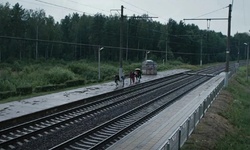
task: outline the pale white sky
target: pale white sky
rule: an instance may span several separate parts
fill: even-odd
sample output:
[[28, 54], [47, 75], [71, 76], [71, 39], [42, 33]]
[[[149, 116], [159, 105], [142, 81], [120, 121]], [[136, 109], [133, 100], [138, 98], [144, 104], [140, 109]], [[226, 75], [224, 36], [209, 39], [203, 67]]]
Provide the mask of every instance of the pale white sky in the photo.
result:
[[[153, 20], [162, 22], [163, 24], [167, 23], [168, 19], [171, 18], [178, 22], [183, 19], [196, 18], [198, 17], [203, 18], [228, 18], [228, 6], [233, 0], [0, 0], [1, 5], [8, 2], [12, 5], [16, 4], [17, 2], [21, 5], [26, 9], [44, 9], [47, 16], [49, 15], [53, 16], [56, 21], [59, 21], [67, 15], [76, 12], [80, 14], [84, 12], [88, 15], [93, 15], [97, 13], [101, 13], [107, 15], [113, 14], [117, 14], [117, 11], [110, 11], [113, 9], [120, 9], [122, 4], [125, 8], [124, 11], [124, 15], [130, 16], [134, 14], [138, 15], [145, 14], [145, 13], [153, 17], [159, 17]], [[233, 35], [238, 32], [249, 32], [250, 28], [250, 0], [235, 0], [233, 4], [232, 17], [232, 25], [231, 34]], [[228, 23], [227, 20], [212, 20], [210, 23], [210, 30], [213, 30], [217, 32], [221, 32], [225, 35], [227, 35], [227, 27]], [[199, 26], [200, 29], [207, 29], [208, 22], [206, 20], [188, 21], [186, 19], [185, 23], [189, 24], [193, 23]]]

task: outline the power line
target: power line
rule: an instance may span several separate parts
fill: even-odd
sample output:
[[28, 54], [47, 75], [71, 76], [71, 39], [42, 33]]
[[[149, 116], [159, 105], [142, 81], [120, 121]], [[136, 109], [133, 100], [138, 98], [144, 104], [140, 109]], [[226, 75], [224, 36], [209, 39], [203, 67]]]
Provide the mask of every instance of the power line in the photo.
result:
[[69, 1], [73, 3], [74, 3], [84, 6], [94, 9], [100, 10], [104, 12], [108, 12], [108, 13], [110, 12], [103, 9], [98, 8], [90, 5], [88, 5], [81, 3], [78, 2], [73, 0], [67, 0]]
[[[84, 46], [96, 47], [99, 47], [100, 45], [89, 44], [79, 43], [68, 42], [62, 41], [52, 41], [39, 39], [25, 38], [20, 37], [6, 36], [1, 36], [0, 34], [0, 38], [7, 39], [21, 40], [24, 41], [31, 41], [35, 42], [35, 41], [47, 43], [63, 44], [71, 45]], [[113, 49], [119, 49], [120, 47], [111, 46], [103, 45], [101, 46], [103, 47]], [[142, 51], [146, 51], [145, 49], [141, 49], [129, 48], [131, 50]], [[163, 51], [156, 50], [150, 49], [150, 51], [155, 52], [161, 52]], [[123, 50], [126, 50], [126, 47], [122, 47]]]
[[[221, 8], [208, 13], [206, 13], [195, 18], [199, 18], [209, 14], [211, 14], [224, 9], [228, 8], [228, 6]], [[196, 19], [194, 18], [193, 18], [191, 19]]]
[[133, 10], [126, 7], [125, 8], [126, 10], [130, 10], [132, 12], [139, 14], [144, 14]]
[[245, 0], [243, 0], [243, 15], [244, 21], [244, 25], [247, 26], [246, 23], [246, 18], [245, 5]]
[[148, 12], [147, 10], [140, 8], [137, 6], [127, 2], [123, 0], [120, 0], [127, 4], [132, 6], [143, 11]]
[[[148, 13], [149, 11], [141, 8], [137, 6], [123, 0], [120, 0], [123, 2], [136, 8]], [[160, 16], [156, 14], [150, 12], [150, 14], [157, 16]], [[162, 17], [158, 17], [161, 18], [166, 21], [168, 22], [168, 20]]]
[[[24, 41], [30, 41], [37, 42], [35, 41], [46, 43], [62, 44], [73, 45], [82, 46], [99, 47], [100, 45], [89, 44], [79, 43], [70, 42], [60, 41], [54, 41], [38, 39], [26, 38], [19, 37], [5, 36], [1, 36], [0, 34], [0, 38], [7, 39], [19, 40]], [[129, 50], [136, 51], [150, 51], [156, 53], [165, 53], [167, 52], [153, 49], [143, 49], [133, 48], [129, 48]], [[168, 53], [178, 54], [197, 55], [199, 55], [199, 53], [193, 53], [177, 52], [172, 52], [174, 51]], [[103, 45], [101, 46], [106, 48], [113, 49], [119, 49], [120, 47], [111, 46]], [[179, 42], [171, 42], [169, 43], [182, 44]], [[205, 53], [203, 54], [206, 55], [215, 55], [213, 54]], [[124, 50], [128, 49], [126, 47], [122, 47], [123, 51]], [[217, 53], [215, 54], [220, 54], [221, 52]], [[190, 45], [192, 44], [187, 44]]]
[[52, 5], [53, 6], [62, 8], [74, 11], [79, 12], [86, 14], [92, 15], [94, 14], [87, 13], [83, 11], [78, 10], [71, 8], [59, 5], [52, 3], [47, 2], [40, 0], [35, 0], [35, 1], [49, 5]]

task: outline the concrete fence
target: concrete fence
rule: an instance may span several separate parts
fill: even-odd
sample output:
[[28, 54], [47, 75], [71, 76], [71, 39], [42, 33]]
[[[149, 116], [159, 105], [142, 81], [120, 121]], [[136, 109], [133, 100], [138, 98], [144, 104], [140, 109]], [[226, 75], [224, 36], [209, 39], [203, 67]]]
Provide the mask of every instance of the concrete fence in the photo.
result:
[[[203, 102], [201, 102], [198, 106], [191, 114], [175, 131], [169, 138], [162, 146], [160, 149], [163, 150], [180, 150], [180, 149], [184, 144], [194, 130], [197, 125], [200, 121], [202, 117], [203, 117], [213, 101], [219, 93], [222, 88], [223, 88], [224, 84], [224, 80], [222, 80], [216, 88], [205, 98]], [[230, 76], [232, 75], [231, 73]]]

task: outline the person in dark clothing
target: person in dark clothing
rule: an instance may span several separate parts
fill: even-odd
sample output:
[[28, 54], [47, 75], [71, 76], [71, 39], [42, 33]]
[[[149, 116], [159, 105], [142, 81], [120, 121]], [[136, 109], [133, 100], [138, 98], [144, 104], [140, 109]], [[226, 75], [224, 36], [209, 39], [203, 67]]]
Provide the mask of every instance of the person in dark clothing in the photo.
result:
[[130, 85], [133, 84], [134, 84], [135, 76], [135, 74], [132, 70], [130, 73]]
[[140, 83], [141, 76], [142, 74], [141, 70], [136, 70], [136, 81]]
[[118, 81], [120, 81], [119, 76], [120, 75], [115, 75], [115, 82], [117, 87], [118, 85]]

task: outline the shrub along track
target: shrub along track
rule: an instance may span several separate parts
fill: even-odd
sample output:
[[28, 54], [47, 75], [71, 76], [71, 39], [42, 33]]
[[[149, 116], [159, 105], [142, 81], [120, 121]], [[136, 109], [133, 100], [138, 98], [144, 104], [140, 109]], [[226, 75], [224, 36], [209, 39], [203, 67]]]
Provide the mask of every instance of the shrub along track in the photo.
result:
[[[92, 101], [88, 103], [81, 104], [80, 106], [76, 106], [66, 110], [58, 112], [39, 118], [7, 128], [6, 127], [1, 130], [0, 144], [0, 148], [7, 149], [47, 149], [58, 145], [66, 148], [67, 146], [59, 144], [76, 136], [81, 137], [79, 134], [84, 132], [85, 137], [89, 136], [87, 143], [93, 142], [91, 144], [87, 144], [81, 147], [87, 148], [104, 147], [115, 139], [123, 135], [148, 119], [154, 115], [169, 104], [169, 103], [198, 85], [206, 81], [212, 77], [210, 76], [191, 75], [179, 74], [140, 84], [126, 89], [115, 91], [111, 94], [107, 94], [105, 98]], [[117, 132], [112, 132], [112, 134], [107, 134], [94, 136], [92, 135], [93, 131], [99, 131], [104, 126], [98, 126], [105, 123], [106, 121], [107, 126], [103, 128], [108, 128], [107, 131], [110, 131], [110, 126], [113, 126], [112, 130]], [[216, 72], [213, 70], [217, 68], [216, 74], [221, 73], [221, 67], [215, 68], [213, 67], [202, 71], [202, 73], [208, 74]], [[100, 139], [109, 139], [106, 141], [100, 141]], [[125, 126], [120, 126], [125, 124], [120, 122], [127, 122]], [[40, 115], [36, 115], [32, 117], [35, 118]], [[168, 98], [163, 98], [163, 96], [167, 96]], [[104, 136], [106, 138], [97, 138]], [[90, 137], [94, 137], [91, 141]], [[114, 137], [110, 135], [115, 135]]]

